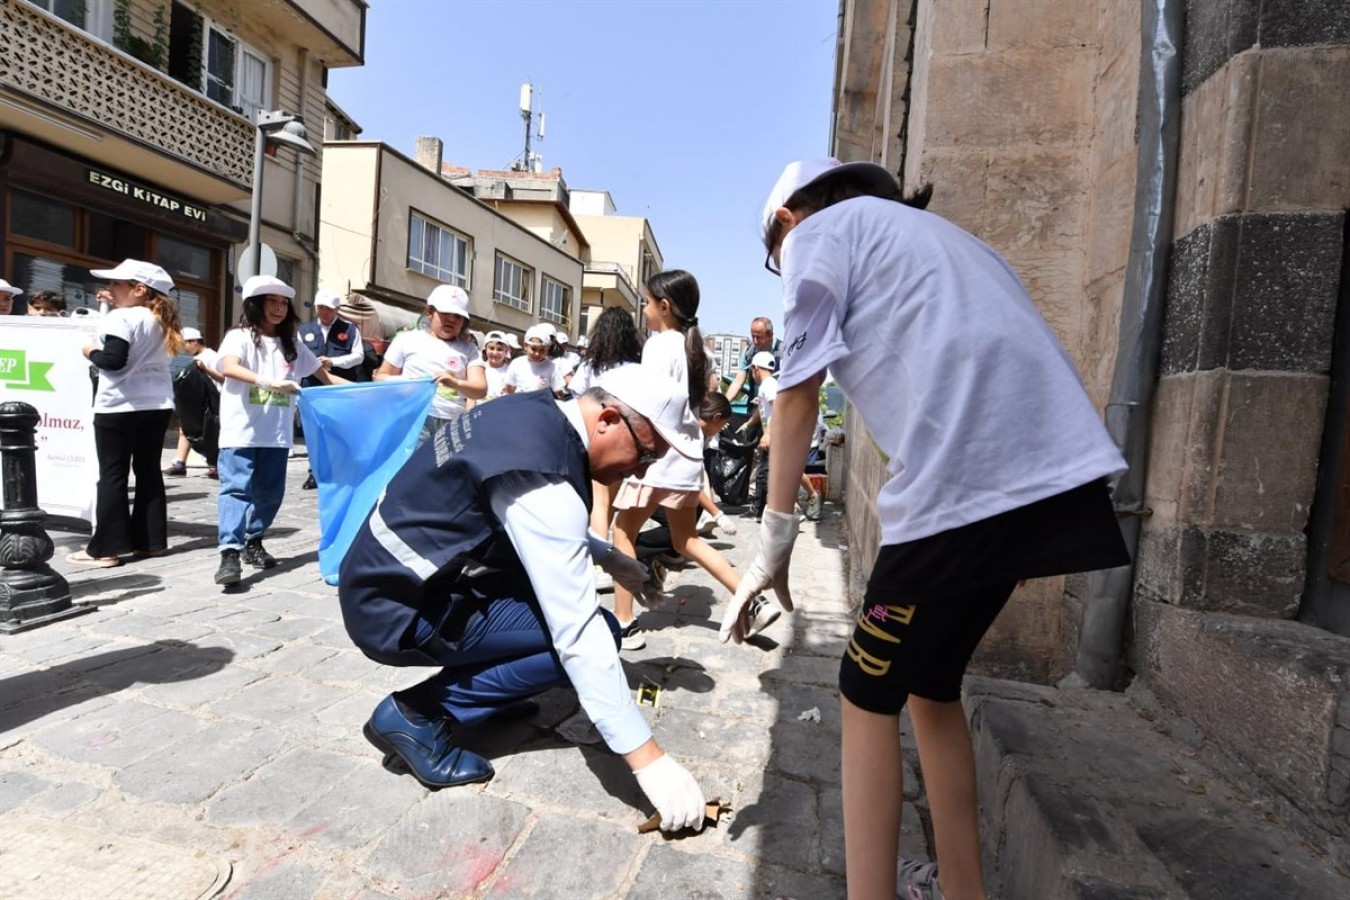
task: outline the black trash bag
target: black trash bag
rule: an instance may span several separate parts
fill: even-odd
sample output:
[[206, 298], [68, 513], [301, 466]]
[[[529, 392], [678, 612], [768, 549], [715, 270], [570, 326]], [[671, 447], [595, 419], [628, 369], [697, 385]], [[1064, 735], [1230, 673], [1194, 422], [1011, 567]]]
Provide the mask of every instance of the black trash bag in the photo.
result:
[[743, 442], [725, 432], [718, 439], [718, 447], [714, 457], [710, 481], [714, 491], [725, 505], [740, 506], [748, 503], [750, 482], [756, 443], [748, 441]]
[[183, 367], [174, 377], [173, 384], [175, 407], [181, 428], [192, 449], [207, 460], [208, 466], [215, 467], [218, 461], [220, 420], [219, 415], [219, 393], [212, 379], [195, 365]]

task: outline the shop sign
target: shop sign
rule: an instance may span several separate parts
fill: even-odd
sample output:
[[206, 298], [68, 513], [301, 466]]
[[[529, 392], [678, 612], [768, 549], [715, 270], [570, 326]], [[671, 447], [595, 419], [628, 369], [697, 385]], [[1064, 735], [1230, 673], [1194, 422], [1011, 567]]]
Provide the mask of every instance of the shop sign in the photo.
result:
[[200, 222], [207, 222], [207, 212], [204, 208], [190, 204], [179, 198], [164, 194], [119, 176], [89, 168], [87, 174], [89, 183], [102, 189], [117, 193], [150, 206]]

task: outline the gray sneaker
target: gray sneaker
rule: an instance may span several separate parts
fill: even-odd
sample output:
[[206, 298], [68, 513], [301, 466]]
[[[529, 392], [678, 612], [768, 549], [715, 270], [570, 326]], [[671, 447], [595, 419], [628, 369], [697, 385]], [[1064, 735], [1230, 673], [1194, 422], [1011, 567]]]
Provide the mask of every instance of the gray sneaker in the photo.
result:
[[759, 634], [776, 622], [781, 615], [781, 607], [775, 602], [762, 595], [758, 595], [749, 602], [747, 609], [747, 617], [749, 624], [746, 636], [751, 637]]
[[817, 492], [808, 501], [806, 505], [805, 515], [808, 520], [814, 521], [819, 519], [822, 513], [823, 499], [823, 493]]
[[936, 863], [924, 862], [901, 858], [897, 867], [897, 900], [946, 900], [938, 884], [938, 868]]

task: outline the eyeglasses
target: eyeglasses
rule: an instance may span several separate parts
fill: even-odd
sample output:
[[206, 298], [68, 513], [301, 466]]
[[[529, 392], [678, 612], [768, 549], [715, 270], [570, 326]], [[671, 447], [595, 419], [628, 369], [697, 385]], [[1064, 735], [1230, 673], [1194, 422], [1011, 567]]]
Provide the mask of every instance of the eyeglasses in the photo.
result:
[[643, 445], [630, 421], [620, 410], [613, 406], [609, 406], [604, 408], [612, 409], [618, 414], [620, 419], [630, 434], [634, 444], [639, 453], [638, 467], [644, 467], [649, 466], [659, 460], [663, 454]]
[[774, 260], [772, 251], [769, 251], [766, 255], [765, 263], [764, 264], [767, 271], [776, 276], [781, 276], [781, 270], [777, 262]]

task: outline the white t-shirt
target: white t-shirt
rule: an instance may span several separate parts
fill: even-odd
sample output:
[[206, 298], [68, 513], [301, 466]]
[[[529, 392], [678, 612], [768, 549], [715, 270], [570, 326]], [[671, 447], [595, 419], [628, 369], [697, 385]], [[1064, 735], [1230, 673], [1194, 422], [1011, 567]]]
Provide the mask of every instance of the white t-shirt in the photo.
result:
[[[254, 384], [227, 377], [223, 386], [220, 404], [220, 448], [291, 447], [297, 396], [263, 389]], [[297, 382], [321, 368], [317, 358], [297, 339], [295, 343], [296, 357], [292, 362], [285, 361], [279, 337], [259, 337], [256, 345], [248, 329], [236, 328], [226, 333], [218, 352], [219, 357], [237, 357], [242, 365], [262, 377], [273, 381], [288, 380]]]
[[583, 360], [574, 368], [568, 387], [573, 394], [578, 396], [594, 385], [597, 377], [593, 374], [591, 366], [587, 360]]
[[519, 356], [509, 363], [505, 384], [512, 386], [516, 392], [527, 392], [539, 390], [562, 391], [565, 387], [561, 372], [553, 359], [547, 358], [538, 362], [531, 361], [527, 356]]
[[484, 368], [488, 387], [485, 399], [492, 399], [503, 395], [506, 382], [509, 360], [499, 367], [494, 367], [484, 362]]
[[988, 518], [1123, 470], [1124, 462], [1086, 394], [1073, 365], [1006, 262], [981, 241], [940, 217], [890, 201], [866, 197], [842, 202], [807, 217], [786, 236], [782, 252], [786, 324], [778, 388], [784, 391], [829, 368], [888, 461], [889, 479], [877, 500], [884, 544], [907, 542]]
[[[686, 458], [670, 447], [663, 456], [649, 467], [642, 478], [632, 480], [645, 486], [685, 491], [698, 491], [702, 487], [703, 460]], [[670, 377], [686, 388], [688, 384], [688, 370], [684, 334], [676, 329], [652, 334], [644, 345], [641, 364]], [[702, 436], [696, 418], [687, 414], [682, 423], [681, 432], [701, 445]]]
[[[384, 358], [387, 363], [400, 369], [403, 378], [434, 378], [448, 372], [459, 378], [467, 377], [468, 368], [474, 365], [485, 366], [477, 347], [469, 341], [461, 339], [446, 341], [438, 338], [426, 331], [414, 330], [397, 334], [389, 345]], [[430, 412], [433, 416], [445, 419], [455, 417], [465, 411], [465, 397], [455, 388], [438, 385]]]
[[777, 379], [771, 375], [766, 375], [759, 384], [758, 392], [754, 401], [760, 411], [761, 427], [767, 428], [773, 413], [773, 407], [779, 387]]
[[[211, 348], [204, 347], [201, 351], [193, 357], [195, 363], [200, 364], [201, 367], [219, 374], [219, 354]], [[222, 384], [213, 378], [211, 381], [218, 391], [222, 388]]]
[[169, 362], [170, 356], [166, 347], [164, 331], [152, 312], [143, 306], [113, 308], [99, 322], [100, 335], [121, 338], [129, 343], [127, 364], [120, 370], [100, 370], [94, 408], [95, 413], [110, 413], [170, 409], [174, 406]]

